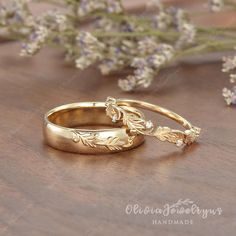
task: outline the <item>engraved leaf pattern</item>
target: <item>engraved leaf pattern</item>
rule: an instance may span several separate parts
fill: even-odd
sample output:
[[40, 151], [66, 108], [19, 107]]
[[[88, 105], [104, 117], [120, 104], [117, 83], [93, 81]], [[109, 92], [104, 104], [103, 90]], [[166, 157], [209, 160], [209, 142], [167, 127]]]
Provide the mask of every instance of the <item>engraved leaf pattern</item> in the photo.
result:
[[[178, 130], [174, 130], [168, 127], [162, 127], [160, 126], [154, 129], [154, 127], [151, 121], [146, 121], [144, 115], [138, 110], [132, 107], [124, 106], [119, 106], [115, 98], [108, 97], [106, 103], [106, 109], [107, 115], [111, 117], [113, 122], [120, 120], [122, 120], [124, 125], [126, 125], [132, 133], [136, 133], [153, 136], [162, 141], [167, 141], [175, 144], [180, 147], [184, 144], [190, 144], [194, 142], [199, 135], [201, 130], [200, 128], [192, 126], [192, 127], [184, 132]], [[183, 125], [188, 127], [188, 123], [184, 121]]]
[[110, 150], [121, 150], [122, 148], [121, 143], [118, 137], [109, 137], [106, 141], [104, 145]]
[[109, 117], [115, 122], [115, 121], [122, 120], [124, 125], [128, 126], [131, 132], [136, 133], [144, 133], [144, 131], [147, 131], [146, 122], [142, 113], [137, 110], [137, 109], [129, 107], [123, 106], [118, 106], [116, 103], [116, 99], [110, 97], [107, 99], [106, 106], [106, 112]]
[[99, 146], [103, 146], [110, 150], [122, 150], [123, 147], [128, 147], [132, 145], [134, 137], [129, 137], [128, 142], [129, 143], [125, 143], [125, 142], [120, 140], [119, 137], [116, 137], [100, 138], [97, 134], [93, 133], [85, 133], [77, 131], [73, 131], [72, 134], [72, 140], [77, 143], [77, 142], [81, 142], [83, 145], [88, 146], [92, 148], [95, 148]]
[[184, 136], [180, 131], [175, 131], [171, 129], [168, 127], [163, 127], [159, 126], [155, 131], [153, 135], [161, 141], [168, 141], [172, 143], [176, 143], [177, 140], [183, 140]]
[[128, 147], [132, 146], [132, 145], [134, 141], [135, 136], [130, 136], [128, 139], [128, 143], [123, 145], [124, 147]]
[[95, 145], [94, 141], [96, 138], [96, 134], [90, 133], [85, 133], [77, 131], [74, 131], [73, 134], [73, 141], [76, 142], [81, 142], [86, 146], [92, 147], [96, 147], [96, 143]]
[[144, 120], [135, 114], [126, 112], [123, 112], [123, 121], [124, 125], [127, 125], [131, 132], [142, 133], [146, 130], [146, 124]]
[[126, 125], [130, 130], [130, 131], [134, 133], [149, 134], [151, 133], [153, 129], [152, 127], [148, 129], [146, 126], [146, 122], [143, 115], [135, 109], [133, 108], [125, 107], [123, 106], [119, 107], [113, 104], [108, 104], [107, 107], [106, 111], [108, 116], [112, 118], [114, 121], [122, 120], [124, 125]]

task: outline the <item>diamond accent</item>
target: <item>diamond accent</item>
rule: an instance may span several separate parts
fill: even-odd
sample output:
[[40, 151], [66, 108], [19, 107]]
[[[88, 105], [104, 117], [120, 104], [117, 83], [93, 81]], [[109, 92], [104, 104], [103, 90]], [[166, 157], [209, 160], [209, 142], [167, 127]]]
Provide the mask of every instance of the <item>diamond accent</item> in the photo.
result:
[[151, 122], [150, 120], [146, 122], [146, 128], [149, 129], [153, 128], [154, 124], [153, 126], [152, 120]]
[[117, 120], [117, 115], [116, 114], [112, 116], [112, 121], [114, 124]]
[[176, 146], [179, 147], [181, 147], [183, 144], [183, 140], [177, 140], [176, 142]]

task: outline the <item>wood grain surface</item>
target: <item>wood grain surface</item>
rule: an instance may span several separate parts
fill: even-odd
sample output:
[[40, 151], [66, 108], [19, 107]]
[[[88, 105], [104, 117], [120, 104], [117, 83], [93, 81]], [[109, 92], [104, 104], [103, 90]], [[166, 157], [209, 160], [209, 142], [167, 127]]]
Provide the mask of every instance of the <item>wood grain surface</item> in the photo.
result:
[[[0, 131], [0, 235], [34, 236], [43, 235], [202, 235], [235, 235], [236, 221], [235, 199], [236, 195], [236, 138], [235, 109], [226, 107], [221, 95], [221, 90], [227, 83], [227, 77], [220, 72], [220, 65], [216, 64], [185, 66], [184, 65], [167, 69], [160, 74], [149, 91], [142, 91], [130, 94], [123, 93], [116, 87], [117, 76], [103, 77], [94, 68], [80, 73], [69, 65], [64, 64], [60, 53], [56, 50], [45, 49], [41, 54], [32, 59], [23, 59], [16, 56], [19, 45], [12, 43], [1, 45], [0, 52], [0, 96], [1, 102]], [[96, 156], [71, 154], [58, 151], [46, 146], [43, 142], [41, 129], [44, 113], [57, 105], [80, 101], [103, 101], [109, 95], [145, 100], [173, 110], [182, 115], [203, 129], [199, 142], [183, 150], [167, 143], [162, 143], [148, 137], [146, 143], [138, 149], [117, 154]], [[195, 222], [191, 225], [153, 225], [152, 220], [161, 218], [157, 216], [127, 215], [125, 211], [127, 204], [162, 208], [164, 204], [189, 198], [202, 208], [222, 208], [223, 212], [221, 216], [210, 216], [204, 220], [197, 216], [182, 216]], [[150, 117], [163, 125], [176, 125], [168, 120], [164, 120], [155, 114], [150, 114]]]
[[[23, 59], [16, 56], [20, 46], [15, 43], [5, 43], [0, 45], [0, 220], [0, 235], [9, 236], [53, 236], [106, 235], [110, 236], [133, 235], [189, 236], [194, 235], [236, 235], [236, 137], [235, 108], [226, 106], [221, 95], [222, 88], [228, 85], [228, 77], [220, 72], [221, 64], [180, 65], [162, 71], [150, 89], [129, 94], [121, 92], [117, 87], [117, 80], [121, 75], [103, 77], [94, 67], [81, 73], [71, 65], [66, 65], [63, 61], [63, 55], [55, 49], [46, 49], [39, 55], [31, 59]], [[82, 155], [66, 153], [52, 149], [44, 144], [42, 134], [43, 114], [52, 108], [62, 104], [80, 101], [104, 101], [109, 96], [138, 99], [161, 105], [174, 111], [190, 120], [193, 124], [202, 127], [202, 134], [197, 143], [187, 148], [180, 149], [171, 144], [159, 142], [151, 138], [147, 138], [145, 144], [134, 150], [111, 155]], [[175, 204], [179, 199], [190, 199], [202, 209], [212, 209], [220, 207], [223, 211], [221, 215], [209, 215], [205, 220], [198, 215], [172, 215], [165, 217], [157, 215], [126, 214], [126, 206], [137, 204], [143, 207], [163, 208], [165, 204]], [[193, 224], [153, 224], [153, 220], [191, 220]], [[148, 114], [150, 118], [162, 125], [176, 127], [174, 123], [155, 114]]]

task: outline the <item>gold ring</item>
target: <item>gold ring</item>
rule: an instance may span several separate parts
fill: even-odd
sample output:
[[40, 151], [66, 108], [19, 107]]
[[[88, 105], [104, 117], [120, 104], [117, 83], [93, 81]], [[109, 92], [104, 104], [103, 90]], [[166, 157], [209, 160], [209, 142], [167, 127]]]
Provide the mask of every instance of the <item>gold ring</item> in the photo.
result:
[[[195, 141], [200, 134], [201, 129], [192, 125], [192, 124], [185, 119], [179, 115], [162, 107], [145, 102], [141, 101], [124, 99], [117, 99], [108, 97], [106, 103], [106, 114], [111, 118], [114, 123], [122, 121], [127, 128], [131, 134], [139, 134], [151, 136], [155, 137], [162, 141], [167, 141], [176, 144], [177, 146], [181, 146], [184, 144], [190, 145]], [[137, 107], [156, 112], [160, 114], [168, 117], [182, 125], [186, 130], [182, 131], [160, 126], [154, 126], [153, 122], [149, 120], [147, 121], [144, 116], [142, 112], [135, 108]]]
[[122, 122], [114, 124], [107, 115], [105, 111], [106, 107], [104, 102], [82, 102], [78, 103], [74, 103], [57, 107], [45, 114], [43, 131], [46, 143], [52, 147], [60, 150], [77, 153], [95, 154], [108, 153], [112, 153], [131, 149], [143, 143], [144, 139], [143, 135], [129, 133], [126, 128], [122, 123]]

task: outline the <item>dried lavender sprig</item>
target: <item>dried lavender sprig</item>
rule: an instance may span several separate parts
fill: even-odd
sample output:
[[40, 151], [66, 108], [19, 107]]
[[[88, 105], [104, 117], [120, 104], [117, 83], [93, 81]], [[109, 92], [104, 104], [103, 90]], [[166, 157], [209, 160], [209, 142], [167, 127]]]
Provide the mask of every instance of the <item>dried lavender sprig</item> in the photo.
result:
[[77, 38], [78, 45], [80, 50], [79, 53], [80, 56], [76, 59], [75, 64], [76, 62], [76, 67], [80, 69], [84, 69], [94, 63], [103, 58], [103, 54], [102, 51], [104, 50], [105, 46], [103, 43], [98, 41], [97, 38], [96, 38], [89, 33], [87, 32], [80, 32], [77, 37], [76, 40]]
[[[153, 51], [151, 55], [141, 58], [135, 58], [132, 62], [131, 66], [135, 68], [133, 76], [129, 76], [125, 79], [121, 80], [121, 78], [118, 83], [118, 84], [121, 89], [125, 91], [131, 91], [137, 88], [138, 87], [142, 87], [146, 88], [149, 87], [152, 82], [152, 81], [161, 68], [165, 65], [173, 58], [174, 54], [174, 49], [171, 45], [163, 44], [156, 44], [156, 46], [153, 42], [152, 47], [153, 45]], [[151, 51], [150, 47], [149, 50]]]
[[[31, 24], [26, 24], [22, 21], [22, 29], [19, 23], [12, 22], [6, 25], [11, 33], [13, 28], [20, 35], [19, 29], [28, 30], [21, 36], [29, 35], [29, 41], [24, 47], [22, 51], [24, 55], [32, 55], [39, 51], [43, 46], [49, 42], [53, 42], [62, 45], [66, 50], [66, 57], [75, 60], [78, 68], [83, 69], [92, 64], [97, 62], [100, 69], [103, 74], [107, 74], [117, 70], [130, 66], [134, 68], [134, 75], [129, 76], [124, 80], [119, 80], [119, 86], [126, 90], [131, 90], [138, 87], [148, 87], [160, 69], [164, 66], [169, 63], [171, 59], [188, 54], [211, 50], [213, 51], [225, 49], [232, 45], [236, 30], [211, 28], [205, 29], [200, 27], [196, 28], [192, 25], [186, 13], [180, 9], [166, 7], [158, 1], [156, 17], [140, 17], [126, 14], [120, 1], [104, 0], [83, 0], [79, 1], [75, 0], [60, 0], [67, 6], [73, 6], [66, 15], [56, 12], [47, 13], [40, 17], [32, 17], [32, 15], [27, 9], [25, 18], [30, 19]], [[79, 32], [78, 27], [78, 23], [88, 18], [93, 18], [98, 16], [111, 24], [103, 23], [98, 31], [93, 27], [91, 33]], [[215, 36], [222, 36], [212, 43], [205, 40], [210, 35]], [[157, 50], [158, 45], [166, 45], [173, 50], [168, 51], [166, 47], [162, 50]], [[137, 63], [137, 59], [146, 61], [146, 64]], [[235, 77], [231, 76], [232, 81]], [[231, 41], [227, 40], [232, 37]], [[25, 5], [25, 1], [21, 0]]]
[[[230, 82], [232, 83], [236, 83], [236, 55], [234, 56], [223, 57], [223, 61], [222, 72], [229, 73], [230, 73]], [[232, 90], [225, 88], [223, 89], [222, 94], [227, 104], [227, 105], [236, 104], [236, 87], [235, 85], [232, 89]]]

